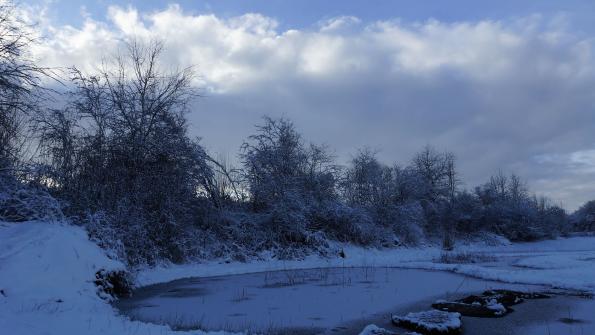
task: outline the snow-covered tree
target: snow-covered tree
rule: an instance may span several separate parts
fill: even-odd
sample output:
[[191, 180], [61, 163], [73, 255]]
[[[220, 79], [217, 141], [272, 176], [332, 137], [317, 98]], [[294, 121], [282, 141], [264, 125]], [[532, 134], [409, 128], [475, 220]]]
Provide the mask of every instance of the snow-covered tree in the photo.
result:
[[391, 201], [392, 191], [392, 177], [390, 168], [382, 164], [377, 160], [375, 152], [369, 149], [363, 149], [358, 152], [356, 156], [352, 159], [349, 167], [347, 168], [343, 184], [344, 196], [349, 205], [367, 208], [375, 208], [379, 206], [385, 206]]
[[311, 144], [307, 146], [292, 122], [284, 118], [274, 119], [270, 117], [264, 117], [263, 124], [257, 126], [257, 133], [250, 136], [241, 149], [241, 155], [245, 185], [249, 193], [249, 202], [253, 212], [270, 214], [269, 227], [282, 243], [295, 243], [305, 240], [308, 230], [319, 230], [323, 228], [316, 218], [323, 215], [326, 206], [333, 206], [336, 196], [337, 166], [325, 147]]
[[575, 230], [580, 231], [595, 231], [595, 200], [591, 200], [582, 205], [579, 209], [575, 211], [572, 216], [572, 221]]
[[0, 1], [0, 220], [7, 221], [19, 221], [49, 219], [60, 219], [62, 215], [59, 203], [53, 198], [41, 187], [31, 181], [31, 168], [26, 153], [35, 151], [29, 150], [32, 146], [30, 128], [30, 119], [47, 97], [47, 90], [41, 87], [42, 78], [54, 78], [52, 70], [38, 66], [30, 53], [30, 48], [36, 41], [28, 25], [20, 18], [18, 8], [10, 1]]
[[218, 191], [213, 179], [212, 160], [197, 140], [188, 137], [186, 115], [189, 111], [186, 104], [196, 94], [191, 83], [193, 76], [192, 68], [169, 72], [162, 70], [158, 59], [163, 47], [159, 42], [147, 45], [131, 42], [124, 54], [118, 56], [97, 73], [89, 74], [73, 69], [72, 83], [77, 87], [70, 94], [70, 103], [61, 110], [52, 110], [37, 116], [37, 122], [46, 164], [50, 167], [46, 179], [54, 194], [69, 201], [69, 214], [85, 218], [87, 212], [106, 212], [109, 219], [102, 221], [118, 231], [131, 256], [131, 261], [151, 261], [158, 258], [181, 259], [184, 254], [179, 242], [188, 227], [200, 225], [203, 211], [217, 201]]
[[455, 195], [459, 182], [455, 166], [455, 158], [453, 154], [449, 152], [440, 153], [430, 146], [426, 146], [414, 156], [412, 163], [413, 167], [421, 178], [422, 186], [424, 189], [424, 199], [428, 201], [434, 201], [441, 197], [450, 199]]

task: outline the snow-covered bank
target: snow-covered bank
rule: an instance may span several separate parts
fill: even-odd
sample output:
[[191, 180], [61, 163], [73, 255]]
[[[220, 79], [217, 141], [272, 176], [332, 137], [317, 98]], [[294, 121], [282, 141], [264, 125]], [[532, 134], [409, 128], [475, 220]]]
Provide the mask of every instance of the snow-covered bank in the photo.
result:
[[259, 272], [318, 268], [333, 267], [371, 267], [400, 266], [408, 262], [421, 262], [433, 259], [440, 255], [440, 248], [404, 248], [383, 250], [362, 248], [348, 245], [344, 245], [336, 249], [344, 251], [345, 258], [340, 257], [337, 251], [336, 257], [323, 257], [316, 255], [309, 256], [302, 260], [282, 260], [271, 258], [264, 260], [245, 262], [213, 261], [178, 265], [164, 265], [153, 268], [147, 268], [140, 270], [137, 274], [137, 285], [143, 286], [191, 277], [205, 277], [229, 275], [243, 274]]
[[14, 335], [56, 334], [62, 335], [77, 334], [204, 334], [204, 332], [174, 332], [168, 327], [131, 321], [119, 315], [108, 302], [99, 297], [94, 282], [96, 272], [101, 269], [112, 270], [124, 269], [122, 263], [108, 259], [102, 250], [89, 240], [85, 231], [81, 228], [58, 223], [26, 222], [17, 224], [0, 222], [0, 329], [7, 334]]
[[467, 264], [440, 264], [425, 261], [406, 263], [407, 267], [441, 270], [445, 270], [479, 278], [512, 283], [545, 285], [557, 288], [572, 290], [585, 291], [595, 295], [595, 237], [589, 236], [562, 238], [530, 243], [519, 243], [510, 245], [485, 248], [478, 248], [472, 245], [461, 249], [469, 253], [481, 253], [491, 255], [494, 260], [490, 262]]
[[483, 244], [471, 244], [458, 247], [453, 253], [465, 253], [469, 255], [486, 255], [487, 260], [465, 264], [448, 264], [440, 263], [440, 256], [443, 251], [436, 247], [387, 249], [381, 250], [361, 248], [349, 245], [337, 246], [345, 251], [346, 257], [325, 258], [317, 256], [310, 256], [303, 260], [287, 261], [272, 259], [265, 261], [256, 261], [247, 263], [214, 261], [194, 264], [174, 265], [144, 269], [137, 274], [137, 284], [143, 286], [182, 278], [216, 276], [280, 270], [317, 268], [322, 267], [392, 267], [413, 268], [450, 271], [479, 278], [511, 283], [544, 285], [565, 289], [585, 291], [595, 293], [595, 236], [562, 238], [537, 242], [490, 246]]

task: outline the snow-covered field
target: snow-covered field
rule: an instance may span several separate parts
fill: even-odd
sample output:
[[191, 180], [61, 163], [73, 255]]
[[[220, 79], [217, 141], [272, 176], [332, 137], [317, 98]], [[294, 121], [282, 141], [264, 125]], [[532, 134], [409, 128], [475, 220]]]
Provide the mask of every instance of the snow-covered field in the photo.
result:
[[[131, 321], [119, 315], [108, 302], [99, 298], [94, 281], [96, 272], [100, 269], [121, 269], [123, 265], [106, 257], [102, 250], [88, 240], [85, 231], [80, 228], [57, 223], [26, 222], [18, 224], [0, 223], [0, 329], [9, 330], [9, 334], [157, 334], [182, 333], [172, 331], [167, 327]], [[347, 258], [325, 259], [313, 256], [301, 261], [286, 261], [274, 260], [245, 263], [210, 262], [190, 265], [166, 266], [140, 271], [138, 275], [138, 285], [147, 285], [187, 277], [215, 276], [277, 270], [320, 267], [362, 266], [367, 267], [381, 266], [447, 270], [480, 278], [497, 280], [511, 283], [540, 284], [569, 289], [595, 292], [595, 237], [575, 237], [558, 240], [500, 246], [490, 246], [475, 244], [458, 247], [454, 252], [465, 252], [471, 262], [475, 255], [490, 255], [490, 257], [477, 257], [477, 263], [451, 264], [438, 263], [442, 252], [436, 248], [414, 249], [370, 250], [347, 246], [343, 246]], [[199, 334], [203, 332], [192, 331], [188, 333]]]

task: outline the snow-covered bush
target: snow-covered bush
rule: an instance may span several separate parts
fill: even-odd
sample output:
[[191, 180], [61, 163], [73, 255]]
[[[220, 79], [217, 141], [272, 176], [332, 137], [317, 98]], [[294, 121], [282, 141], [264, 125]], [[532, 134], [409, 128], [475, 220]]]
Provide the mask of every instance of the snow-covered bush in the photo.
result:
[[591, 200], [582, 205], [576, 212], [572, 214], [572, 219], [573, 228], [578, 231], [582, 231], [589, 232], [595, 231], [595, 200]]
[[290, 120], [265, 117], [262, 125], [257, 126], [257, 132], [249, 137], [242, 147], [241, 155], [243, 167], [244, 184], [249, 193], [248, 202], [251, 211], [259, 216], [261, 227], [268, 235], [266, 242], [270, 246], [291, 248], [295, 246], [314, 247], [318, 243], [314, 233], [325, 230], [325, 226], [322, 221], [330, 211], [327, 207], [336, 205], [336, 191], [337, 169], [332, 157], [323, 146], [306, 145]]
[[90, 236], [90, 239], [95, 242], [104, 249], [109, 257], [113, 259], [125, 260], [127, 256], [124, 244], [122, 241], [123, 235], [117, 228], [117, 226], [112, 224], [112, 220], [105, 212], [101, 211], [102, 212], [90, 213], [83, 217], [81, 223], [87, 230]]
[[417, 200], [400, 205], [396, 207], [396, 217], [397, 219], [393, 227], [395, 233], [401, 244], [408, 245], [416, 245], [423, 239], [424, 235], [422, 227], [426, 226], [424, 211], [421, 205]]
[[72, 69], [72, 82], [75, 89], [70, 94], [68, 104], [61, 109], [50, 110], [36, 118], [36, 128], [40, 135], [41, 145], [47, 172], [42, 177], [53, 194], [69, 202], [67, 214], [83, 222], [89, 213], [104, 213], [104, 220], [93, 221], [92, 231], [109, 245], [121, 241], [130, 263], [154, 263], [162, 259], [178, 262], [184, 261], [188, 252], [186, 245], [180, 243], [191, 229], [200, 226], [202, 219], [216, 204], [214, 197], [218, 196], [208, 155], [197, 139], [189, 138], [186, 117], [188, 100], [195, 95], [191, 83], [193, 75], [190, 69], [174, 72], [163, 71], [158, 60], [163, 46], [157, 43], [146, 46], [134, 42], [129, 44], [127, 52], [96, 73], [88, 74]]
[[341, 185], [344, 199], [347, 205], [364, 212], [374, 230], [384, 232], [376, 233], [376, 240], [385, 239], [381, 244], [386, 245], [388, 240], [395, 236], [399, 244], [417, 244], [422, 234], [421, 227], [427, 222], [422, 208], [417, 200], [420, 194], [417, 187], [418, 175], [411, 168], [402, 168], [398, 166], [391, 168], [380, 163], [372, 151], [366, 149], [360, 151], [352, 160], [346, 172]]
[[98, 293], [100, 297], [110, 301], [114, 299], [131, 296], [133, 285], [131, 276], [126, 270], [110, 270], [102, 269], [98, 271], [96, 271], [94, 284], [98, 286]]
[[480, 204], [480, 214], [476, 216], [477, 226], [504, 236], [513, 241], [529, 241], [539, 239], [555, 237], [568, 229], [568, 217], [565, 211], [560, 207], [551, 203], [547, 198], [529, 195], [527, 188], [518, 176], [513, 175], [509, 177], [500, 173], [495, 176], [491, 177], [489, 182], [475, 189], [475, 194]]
[[10, 174], [4, 173], [0, 173], [0, 221], [15, 222], [33, 221], [37, 220], [50, 221], [58, 221], [64, 219], [60, 203], [47, 192], [41, 188], [23, 183]]
[[375, 223], [372, 218], [365, 209], [352, 207], [339, 203], [328, 203], [320, 209], [314, 212], [311, 219], [316, 228], [324, 232], [333, 239], [344, 242], [350, 242], [364, 246], [377, 244], [384, 237], [385, 233], [382, 228]]

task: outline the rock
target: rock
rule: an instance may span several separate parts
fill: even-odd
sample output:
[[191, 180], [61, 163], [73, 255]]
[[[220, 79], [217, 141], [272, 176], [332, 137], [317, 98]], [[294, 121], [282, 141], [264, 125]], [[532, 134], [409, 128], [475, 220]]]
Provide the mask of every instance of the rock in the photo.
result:
[[460, 334], [462, 325], [461, 320], [461, 314], [436, 310], [414, 313], [410, 313], [405, 316], [392, 316], [392, 322], [397, 326], [425, 334], [434, 335], [439, 335], [444, 334], [449, 335], [456, 334]]
[[[381, 328], [373, 324], [369, 324], [371, 325], [366, 326], [359, 335], [399, 335], [399, 333], [387, 330], [388, 329]], [[414, 332], [409, 332], [405, 333], [400, 335], [421, 335], [421, 334]]]
[[543, 299], [551, 297], [545, 294], [532, 292], [524, 292], [508, 290], [501, 290], [488, 290], [483, 292], [483, 296], [495, 298], [501, 303], [506, 306], [510, 306], [515, 305], [524, 301], [524, 299]]
[[102, 299], [111, 300], [123, 297], [127, 297], [131, 295], [133, 286], [130, 274], [125, 271], [106, 271], [104, 268], [95, 273], [96, 280], [94, 281], [98, 289], [98, 294]]
[[512, 311], [511, 306], [521, 303], [526, 299], [540, 299], [550, 297], [540, 293], [529, 293], [507, 290], [490, 290], [483, 292], [482, 296], [472, 295], [452, 302], [446, 301], [438, 301], [431, 306], [434, 308], [442, 311], [457, 312], [465, 316], [478, 317], [501, 317]]
[[503, 316], [509, 312], [509, 309], [504, 306], [500, 304], [487, 305], [483, 305], [478, 303], [474, 304], [471, 304], [456, 302], [439, 301], [431, 305], [432, 307], [440, 311], [455, 312], [459, 313], [465, 316], [476, 317], [499, 317]]
[[379, 327], [373, 324], [369, 324], [371, 325], [366, 326], [359, 335], [397, 335], [397, 333]]

